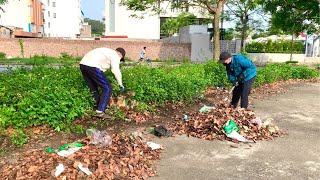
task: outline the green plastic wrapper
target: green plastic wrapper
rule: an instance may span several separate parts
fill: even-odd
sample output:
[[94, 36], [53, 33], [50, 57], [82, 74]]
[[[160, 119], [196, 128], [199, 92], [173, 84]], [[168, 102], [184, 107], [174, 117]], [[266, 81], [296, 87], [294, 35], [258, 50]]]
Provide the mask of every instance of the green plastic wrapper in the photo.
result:
[[223, 127], [223, 128], [227, 134], [229, 134], [233, 131], [237, 131], [236, 132], [240, 130], [236, 123], [231, 119], [227, 121], [227, 122]]

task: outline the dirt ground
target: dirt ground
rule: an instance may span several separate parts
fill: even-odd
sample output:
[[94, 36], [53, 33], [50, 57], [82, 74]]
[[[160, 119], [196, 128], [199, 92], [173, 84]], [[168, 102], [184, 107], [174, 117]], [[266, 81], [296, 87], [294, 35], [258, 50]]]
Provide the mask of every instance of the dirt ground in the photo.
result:
[[253, 100], [252, 106], [257, 116], [264, 120], [268, 118], [273, 118], [275, 123], [282, 129], [286, 129], [289, 134], [271, 141], [262, 141], [252, 144], [236, 144], [224, 141], [208, 141], [190, 137], [182, 136], [171, 138], [157, 138], [154, 141], [165, 146], [166, 148], [157, 164], [158, 172], [156, 177], [150, 178], [157, 180], [173, 179], [177, 180], [198, 179], [282, 179], [320, 179], [320, 110], [320, 83], [300, 83], [289, 85], [284, 88], [290, 91], [283, 94], [271, 95], [265, 96], [265, 100]]
[[[284, 90], [280, 88], [276, 87], [271, 90], [265, 87], [267, 94], [263, 92], [263, 88], [251, 95], [250, 106], [261, 119], [273, 118], [276, 125], [288, 131], [289, 135], [270, 141], [262, 141], [252, 144], [237, 144], [225, 141], [209, 141], [185, 136], [181, 136], [166, 138], [158, 138], [152, 135], [146, 135], [146, 137], [166, 147], [162, 152], [160, 161], [156, 162], [157, 176], [150, 179], [320, 179], [320, 148], [319, 144], [320, 126], [320, 83], [318, 81], [313, 83], [300, 82], [285, 86]], [[211, 105], [207, 98], [199, 98], [197, 102], [185, 106], [175, 107], [164, 107], [155, 116], [151, 117], [145, 123], [137, 124], [133, 122], [115, 122], [101, 121], [94, 119], [84, 119], [80, 121], [87, 121], [87, 127], [105, 128], [110, 133], [130, 133], [139, 130], [144, 130], [151, 126], [163, 124], [174, 119], [177, 116], [182, 116], [184, 113], [197, 111], [204, 105]], [[44, 134], [37, 134], [30, 140], [28, 144], [22, 147], [18, 147], [7, 145], [0, 137], [0, 159], [4, 159], [14, 162], [14, 153], [34, 149], [44, 149], [49, 146], [58, 147], [63, 144], [72, 142], [85, 136], [85, 133], [75, 134], [58, 133], [49, 131]]]

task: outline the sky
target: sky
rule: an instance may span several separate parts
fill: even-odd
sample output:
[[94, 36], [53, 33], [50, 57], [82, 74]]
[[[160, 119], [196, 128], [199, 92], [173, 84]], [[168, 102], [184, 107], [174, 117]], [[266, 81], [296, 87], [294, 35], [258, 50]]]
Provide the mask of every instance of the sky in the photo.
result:
[[83, 12], [85, 17], [96, 20], [102, 20], [102, 19], [104, 15], [104, 0], [81, 0], [81, 8]]

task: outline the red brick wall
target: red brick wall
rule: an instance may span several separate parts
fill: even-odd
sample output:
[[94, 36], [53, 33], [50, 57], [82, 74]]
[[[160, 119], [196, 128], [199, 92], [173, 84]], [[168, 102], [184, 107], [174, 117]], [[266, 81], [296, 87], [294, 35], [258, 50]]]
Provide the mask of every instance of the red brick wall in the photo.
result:
[[[191, 45], [188, 43], [176, 44], [178, 43], [168, 43], [153, 41], [123, 40], [119, 39], [115, 40], [110, 39], [106, 40], [73, 40], [51, 39], [47, 38], [45, 39], [23, 39], [24, 55], [25, 57], [29, 57], [35, 55], [35, 54], [39, 55], [43, 54], [56, 57], [60, 56], [60, 52], [66, 52], [74, 56], [83, 56], [84, 54], [92, 49], [100, 47], [108, 47], [114, 49], [118, 47], [123, 47], [127, 53], [127, 57], [133, 60], [138, 60], [141, 49], [145, 46], [147, 47], [146, 57], [153, 59], [159, 59], [163, 60], [171, 58], [179, 59], [186, 58], [190, 58], [191, 52]], [[21, 49], [19, 43], [19, 39], [7, 38], [0, 38], [0, 52], [3, 52], [12, 57], [22, 57], [21, 53]]]

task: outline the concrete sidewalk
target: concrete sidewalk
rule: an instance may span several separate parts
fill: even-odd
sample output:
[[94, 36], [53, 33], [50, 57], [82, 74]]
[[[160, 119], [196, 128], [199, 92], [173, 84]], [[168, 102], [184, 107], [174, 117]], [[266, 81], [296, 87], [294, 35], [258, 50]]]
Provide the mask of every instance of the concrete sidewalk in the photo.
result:
[[260, 141], [250, 146], [247, 144], [236, 144], [225, 141], [211, 141], [203, 140], [191, 137], [181, 136], [170, 138], [155, 138], [154, 142], [160, 143], [166, 147], [161, 156], [161, 160], [156, 162], [157, 176], [149, 179], [156, 180], [193, 180], [197, 179], [201, 180], [230, 179], [269, 179], [289, 180], [312, 179], [320, 179], [320, 84], [312, 83], [289, 85], [290, 93], [268, 96], [264, 101], [254, 101], [255, 114], [264, 120], [269, 117], [274, 119], [274, 123], [282, 129], [288, 130], [289, 135], [270, 141]]

